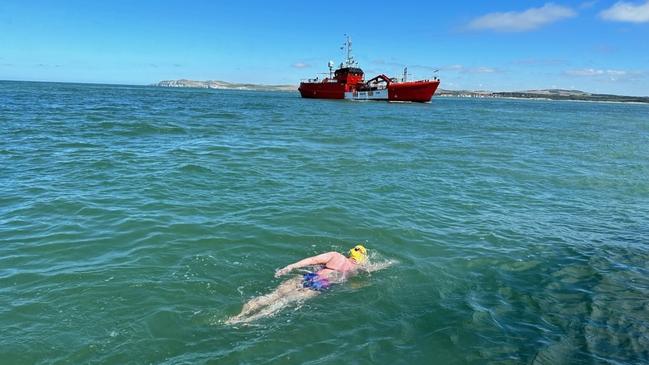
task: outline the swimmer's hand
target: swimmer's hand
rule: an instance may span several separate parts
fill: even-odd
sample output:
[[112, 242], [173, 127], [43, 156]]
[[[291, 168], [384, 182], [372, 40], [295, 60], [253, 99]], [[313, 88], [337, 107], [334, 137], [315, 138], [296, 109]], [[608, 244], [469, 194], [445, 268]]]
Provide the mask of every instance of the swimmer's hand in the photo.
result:
[[293, 269], [292, 265], [289, 265], [281, 269], [277, 270], [274, 276], [277, 278], [288, 273], [289, 272]]

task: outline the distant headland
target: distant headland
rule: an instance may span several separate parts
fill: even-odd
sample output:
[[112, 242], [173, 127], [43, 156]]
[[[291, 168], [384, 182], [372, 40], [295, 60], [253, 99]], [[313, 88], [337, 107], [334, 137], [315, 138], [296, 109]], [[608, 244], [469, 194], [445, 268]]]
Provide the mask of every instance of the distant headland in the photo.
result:
[[[478, 90], [479, 91], [465, 90], [456, 90], [438, 89], [434, 97], [455, 97], [478, 98], [512, 98], [554, 100], [590, 101], [609, 102], [649, 103], [649, 97], [616, 95], [608, 94], [598, 94], [586, 92], [578, 90], [554, 89], [548, 89], [517, 91], [498, 92]], [[230, 90], [276, 91], [297, 91], [297, 85], [270, 85], [246, 83], [233, 83], [217, 80], [199, 81], [184, 79], [177, 80], [166, 80], [153, 84], [153, 86], [164, 87], [193, 88], [223, 89]]]

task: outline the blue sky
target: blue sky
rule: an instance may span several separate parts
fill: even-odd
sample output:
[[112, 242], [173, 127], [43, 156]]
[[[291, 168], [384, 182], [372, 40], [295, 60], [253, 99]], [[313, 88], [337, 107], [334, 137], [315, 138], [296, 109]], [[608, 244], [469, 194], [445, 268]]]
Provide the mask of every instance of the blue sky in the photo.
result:
[[150, 84], [160, 80], [181, 78], [274, 84], [297, 84], [300, 80], [325, 71], [328, 60], [342, 61], [343, 53], [339, 48], [346, 34], [353, 36], [354, 54], [369, 78], [378, 73], [399, 75], [406, 64], [413, 77], [430, 78], [435, 69], [446, 89], [520, 90], [542, 88], [564, 88], [629, 95], [649, 95], [649, 0], [611, 1], [454, 1], [444, 5], [429, 1], [316, 2], [304, 1], [126, 1], [49, 1], [1, 0], [0, 5], [0, 79], [139, 84]]

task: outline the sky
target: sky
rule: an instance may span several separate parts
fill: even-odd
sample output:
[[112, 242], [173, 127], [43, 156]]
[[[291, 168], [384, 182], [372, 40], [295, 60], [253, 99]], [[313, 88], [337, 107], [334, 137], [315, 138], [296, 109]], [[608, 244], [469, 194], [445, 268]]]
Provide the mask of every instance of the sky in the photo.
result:
[[354, 55], [368, 78], [381, 73], [397, 77], [407, 65], [411, 78], [440, 78], [444, 89], [460, 89], [506, 91], [556, 88], [581, 90], [598, 93], [649, 96], [649, 0], [609, 1], [454, 1], [441, 4], [434, 1], [252, 1], [146, 0], [132, 1], [0, 0], [0, 80], [19, 80], [131, 84], [148, 84], [170, 79], [216, 80], [266, 84], [298, 84], [301, 79], [323, 75], [330, 59], [339, 64], [345, 58], [341, 48], [346, 33], [352, 37]]

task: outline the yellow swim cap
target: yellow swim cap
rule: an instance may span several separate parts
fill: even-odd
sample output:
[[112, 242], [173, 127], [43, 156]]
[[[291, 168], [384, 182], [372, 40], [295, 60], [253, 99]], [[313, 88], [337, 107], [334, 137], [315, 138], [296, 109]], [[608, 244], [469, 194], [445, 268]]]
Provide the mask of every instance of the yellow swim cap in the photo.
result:
[[361, 264], [365, 262], [367, 258], [367, 251], [365, 247], [359, 244], [360, 245], [357, 245], [353, 248], [349, 250], [349, 258], [353, 259], [357, 264]]

